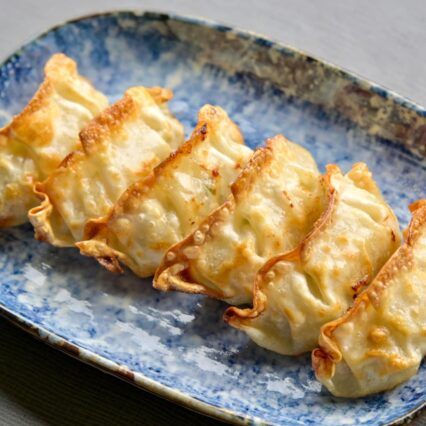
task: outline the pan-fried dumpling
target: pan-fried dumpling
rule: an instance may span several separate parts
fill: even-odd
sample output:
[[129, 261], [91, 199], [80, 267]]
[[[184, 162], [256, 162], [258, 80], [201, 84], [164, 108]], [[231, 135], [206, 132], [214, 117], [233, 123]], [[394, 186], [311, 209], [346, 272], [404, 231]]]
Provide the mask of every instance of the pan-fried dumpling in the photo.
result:
[[[267, 141], [266, 146], [257, 150], [240, 175], [231, 187], [232, 192], [227, 201], [204, 220], [194, 232], [185, 239], [169, 249], [156, 273], [153, 287], [163, 290], [179, 290], [192, 293], [200, 293], [219, 298], [235, 304], [246, 303], [252, 301], [252, 285], [254, 277], [259, 268], [272, 256], [289, 250], [295, 247], [309, 231], [322, 212], [323, 193], [316, 164], [310, 153], [303, 148], [286, 140], [283, 136], [279, 135]], [[176, 272], [176, 264], [186, 265], [183, 270]]]
[[426, 312], [425, 308], [426, 294], [426, 199], [412, 205], [413, 216], [407, 234], [405, 243], [384, 266], [367, 290], [357, 298], [352, 308], [342, 317], [323, 326], [319, 338], [320, 347], [312, 352], [313, 364], [318, 379], [336, 396], [357, 397], [390, 389], [407, 380], [416, 373], [426, 351]]
[[147, 89], [143, 87], [135, 87], [127, 90], [124, 97], [90, 122], [80, 133], [82, 149], [69, 155], [59, 167], [42, 183], [37, 184], [35, 188], [42, 201], [41, 205], [29, 211], [29, 218], [35, 229], [36, 238], [58, 246], [73, 246], [75, 242], [86, 239], [85, 226], [89, 220], [96, 220], [108, 214], [114, 204], [130, 185], [151, 172], [153, 168], [163, 160], [184, 141], [183, 126], [171, 115], [166, 103], [173, 96], [169, 90], [159, 88]]
[[317, 345], [320, 328], [325, 323], [341, 316], [352, 303], [358, 291], [369, 282], [397, 248], [400, 240], [398, 222], [392, 211], [382, 197], [365, 164], [358, 163], [347, 175], [343, 175], [337, 166], [329, 166], [323, 181], [329, 195], [329, 202], [325, 211], [315, 224], [313, 230], [294, 250], [270, 259], [261, 269], [255, 279], [253, 308], [249, 309], [228, 308], [224, 318], [232, 325], [243, 330], [259, 345], [283, 354], [298, 354], [311, 350]]
[[199, 122], [190, 139], [165, 161], [155, 169], [152, 175], [129, 187], [115, 206], [113, 212], [103, 223], [99, 222], [93, 225], [91, 232], [94, 239], [76, 244], [83, 254], [95, 257], [106, 268], [113, 271], [122, 271], [118, 261], [126, 265], [142, 278], [153, 274], [167, 248], [179, 241], [191, 232], [212, 210], [225, 201], [230, 192], [230, 186], [252, 153], [251, 149], [245, 146], [238, 128], [221, 108], [208, 105], [202, 108], [199, 114]]
[[78, 133], [84, 125], [107, 106], [108, 102], [104, 95], [94, 89], [90, 83], [78, 74], [76, 63], [62, 54], [54, 54], [45, 67], [45, 79], [34, 96], [22, 112], [18, 115], [5, 127], [0, 130], [0, 227], [14, 226], [26, 222], [29, 209], [39, 203], [33, 191], [33, 183], [46, 178], [70, 152], [80, 147]]

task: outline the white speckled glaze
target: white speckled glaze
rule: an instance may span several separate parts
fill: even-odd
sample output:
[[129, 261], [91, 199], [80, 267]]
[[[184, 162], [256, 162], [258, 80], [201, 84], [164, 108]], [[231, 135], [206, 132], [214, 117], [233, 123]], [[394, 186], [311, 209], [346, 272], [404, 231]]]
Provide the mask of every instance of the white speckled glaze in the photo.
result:
[[[303, 54], [260, 37], [214, 24], [157, 14], [119, 12], [83, 18], [57, 27], [25, 46], [0, 67], [0, 124], [4, 123], [26, 103], [41, 80], [43, 64], [53, 52], [62, 51], [78, 61], [82, 74], [86, 75], [114, 101], [129, 86], [138, 84], [170, 86], [176, 93], [170, 107], [190, 132], [195, 123], [197, 110], [205, 103], [219, 104], [240, 125], [249, 145], [257, 146], [267, 137], [282, 133], [311, 150], [321, 167], [334, 161], [346, 170], [355, 161], [366, 161], [404, 226], [409, 219], [407, 203], [426, 196], [426, 110], [381, 88]], [[315, 380], [308, 355], [294, 358], [280, 356], [257, 347], [243, 334], [223, 323], [222, 316], [225, 306], [217, 301], [181, 294], [163, 294], [153, 290], [149, 282], [128, 274], [120, 276], [109, 274], [90, 259], [82, 257], [74, 249], [57, 249], [33, 240], [31, 226], [0, 231], [0, 312], [21, 326], [51, 344], [83, 360], [193, 409], [236, 423], [295, 425], [376, 425], [396, 422], [414, 412], [426, 402], [426, 367], [422, 367], [416, 377], [392, 391], [358, 400], [335, 399]]]

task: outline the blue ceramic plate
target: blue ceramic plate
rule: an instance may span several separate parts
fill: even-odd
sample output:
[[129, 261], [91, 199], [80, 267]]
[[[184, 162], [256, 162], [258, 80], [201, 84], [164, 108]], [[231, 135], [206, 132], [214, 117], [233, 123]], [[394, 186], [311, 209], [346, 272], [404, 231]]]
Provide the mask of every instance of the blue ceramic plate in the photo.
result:
[[[408, 219], [407, 203], [426, 195], [426, 111], [391, 92], [302, 53], [253, 34], [199, 20], [149, 13], [120, 12], [87, 17], [56, 27], [25, 46], [8, 59], [0, 68], [0, 122], [5, 123], [27, 103], [41, 80], [43, 65], [52, 53], [60, 51], [76, 59], [82, 72], [113, 100], [118, 99], [128, 86], [141, 84], [171, 87], [175, 93], [171, 108], [190, 132], [195, 123], [197, 111], [205, 103], [220, 104], [241, 127], [249, 145], [255, 147], [268, 137], [281, 132], [311, 150], [321, 166], [334, 161], [346, 170], [355, 161], [365, 161], [373, 171], [386, 197], [405, 226]], [[34, 241], [29, 225], [0, 232], [0, 307], [3, 314], [48, 343], [137, 385], [190, 408], [235, 423], [286, 425], [376, 425], [396, 422], [418, 411], [426, 402], [426, 366], [422, 367], [416, 377], [392, 391], [362, 399], [350, 400], [334, 398], [315, 380], [308, 355], [295, 358], [280, 356], [257, 347], [242, 333], [227, 326], [221, 318], [226, 305], [206, 298], [180, 294], [162, 294], [153, 290], [149, 280], [141, 280], [132, 275], [114, 276], [103, 270], [91, 259], [82, 257], [74, 249], [58, 249]]]

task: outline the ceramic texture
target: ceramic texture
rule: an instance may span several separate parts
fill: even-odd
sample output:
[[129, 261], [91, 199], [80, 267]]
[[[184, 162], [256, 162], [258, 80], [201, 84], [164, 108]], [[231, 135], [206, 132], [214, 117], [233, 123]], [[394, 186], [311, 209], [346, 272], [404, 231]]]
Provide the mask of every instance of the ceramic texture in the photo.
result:
[[[170, 107], [189, 132], [195, 124], [198, 109], [206, 102], [222, 106], [241, 127], [250, 147], [261, 145], [265, 138], [281, 133], [311, 150], [322, 169], [328, 163], [336, 163], [346, 170], [355, 162], [364, 160], [372, 170], [386, 197], [405, 227], [409, 219], [407, 204], [426, 195], [426, 111], [388, 91], [293, 49], [285, 47], [255, 35], [199, 20], [149, 13], [120, 12], [87, 17], [58, 26], [23, 47], [0, 67], [0, 124], [4, 124], [25, 105], [42, 79], [43, 64], [52, 53], [61, 51], [77, 60], [82, 74], [87, 76], [114, 101], [131, 85], [162, 86], [173, 88], [175, 95]], [[376, 425], [397, 422], [419, 409], [426, 401], [426, 366], [422, 366], [418, 375], [405, 384], [389, 392], [356, 400], [333, 398], [315, 379], [308, 355], [295, 358], [280, 356], [257, 347], [243, 334], [222, 322], [223, 303], [201, 297], [174, 293], [164, 294], [154, 291], [149, 280], [142, 280], [130, 274], [118, 276], [106, 272], [91, 259], [82, 257], [73, 249], [57, 249], [35, 241], [29, 225], [0, 232], [0, 309], [4, 315], [49, 343], [85, 361], [188, 407], [236, 423], [287, 425]]]

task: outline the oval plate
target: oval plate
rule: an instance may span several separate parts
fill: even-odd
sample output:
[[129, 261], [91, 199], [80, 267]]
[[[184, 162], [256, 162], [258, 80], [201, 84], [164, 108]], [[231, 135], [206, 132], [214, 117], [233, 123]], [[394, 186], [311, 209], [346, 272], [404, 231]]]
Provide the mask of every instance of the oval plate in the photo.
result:
[[[129, 85], [169, 86], [176, 92], [171, 108], [189, 131], [194, 126], [198, 109], [206, 102], [222, 106], [241, 127], [249, 145], [255, 148], [267, 137], [281, 133], [311, 150], [321, 167], [335, 161], [345, 170], [355, 161], [366, 161], [404, 226], [408, 222], [408, 202], [425, 196], [426, 166], [426, 114], [424, 109], [380, 87], [305, 54], [253, 34], [199, 20], [152, 13], [116, 12], [82, 18], [56, 27], [25, 46], [9, 58], [0, 68], [0, 120], [4, 123], [29, 100], [42, 78], [42, 66], [52, 53], [61, 51], [77, 60], [81, 71], [114, 101]], [[362, 399], [350, 400], [333, 398], [314, 378], [308, 355], [295, 358], [280, 356], [257, 347], [243, 334], [225, 325], [221, 318], [226, 305], [206, 298], [180, 294], [162, 294], [151, 289], [149, 280], [141, 280], [129, 274], [117, 277], [106, 272], [91, 260], [80, 256], [76, 250], [55, 248], [34, 241], [31, 226], [27, 226], [0, 232], [0, 311], [7, 317], [40, 338], [82, 360], [192, 409], [235, 423], [302, 425], [332, 425], [341, 424], [374, 425], [398, 422], [420, 409], [426, 402], [426, 367], [422, 367], [416, 377], [392, 391]]]

